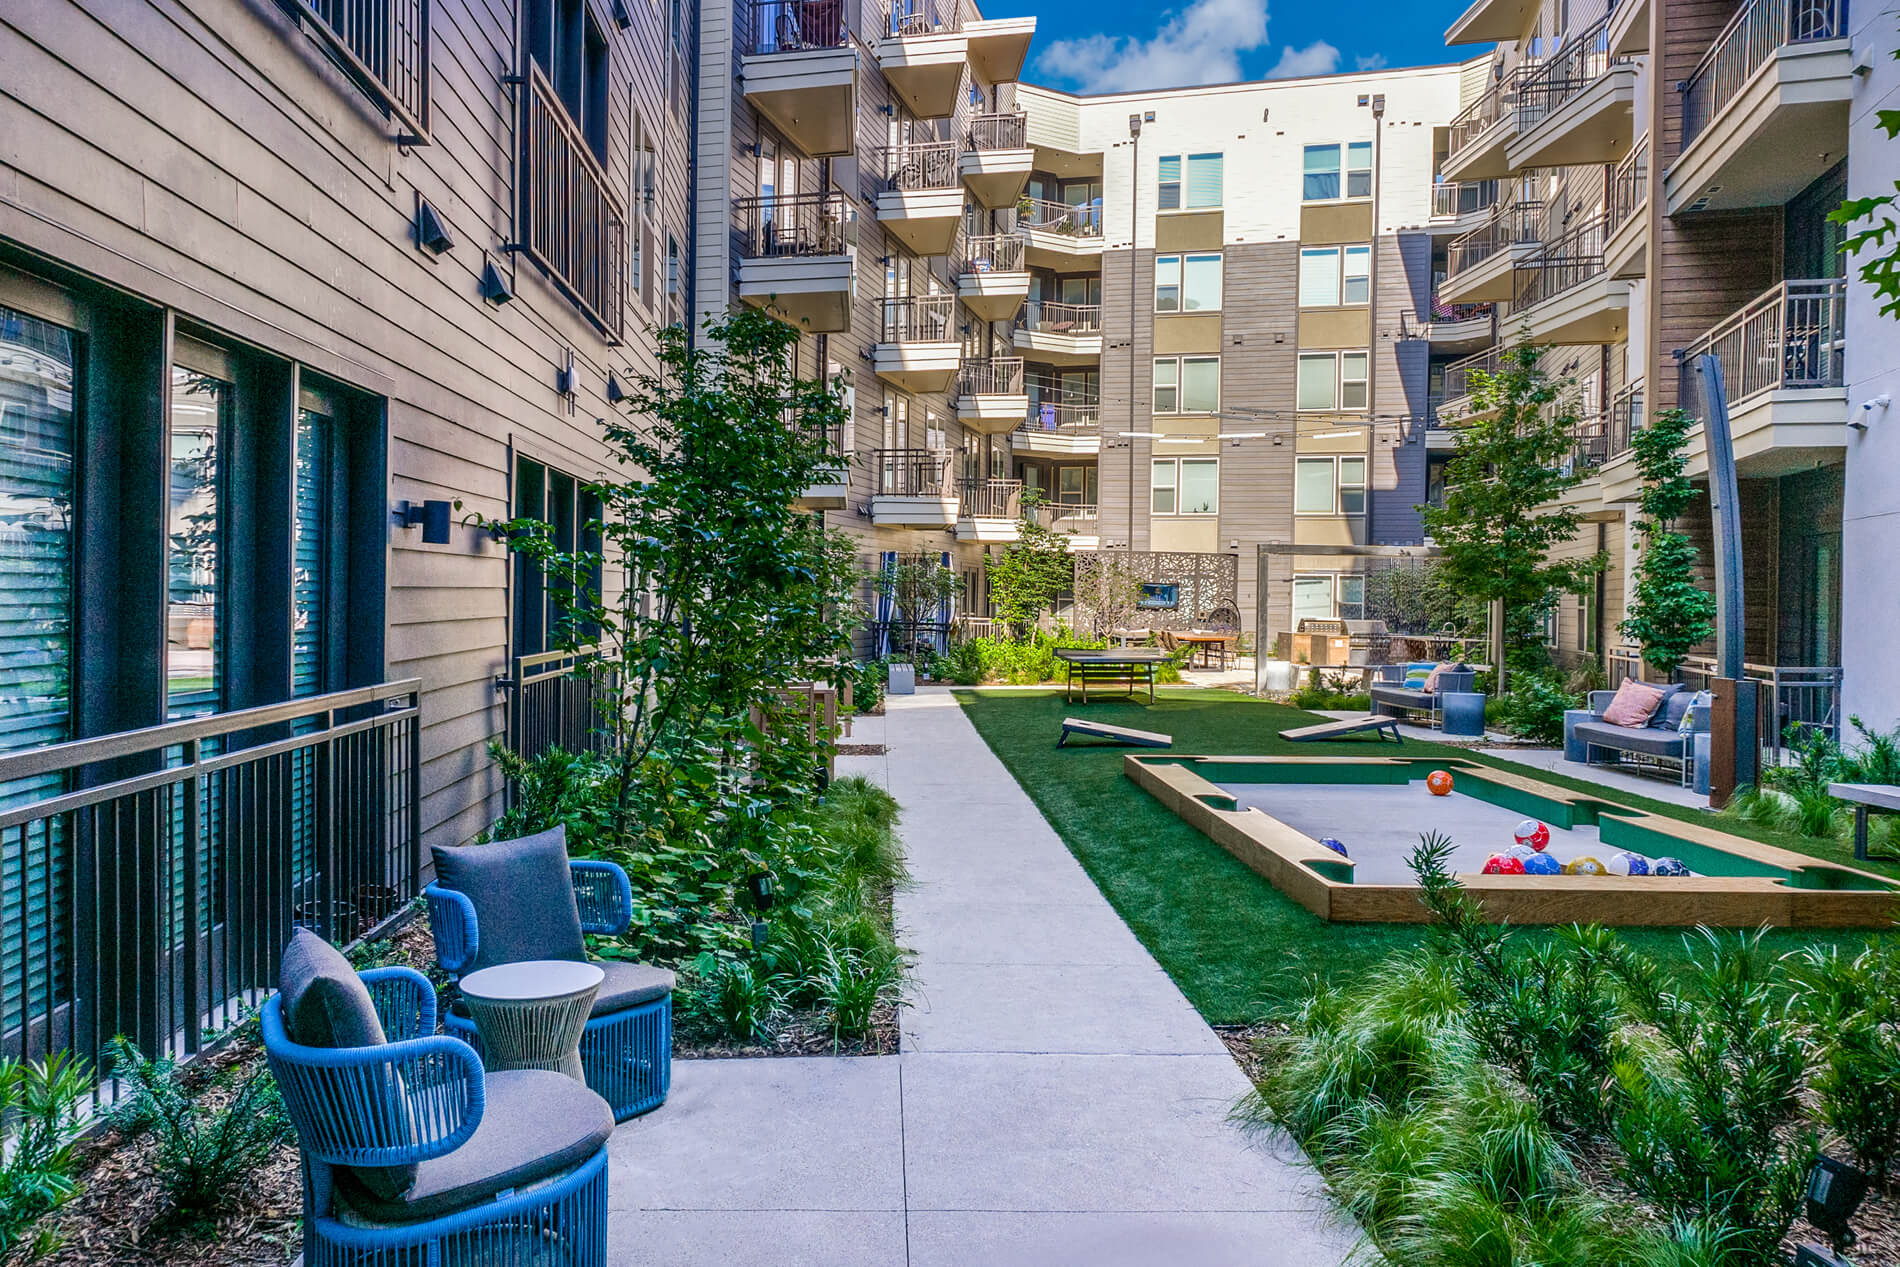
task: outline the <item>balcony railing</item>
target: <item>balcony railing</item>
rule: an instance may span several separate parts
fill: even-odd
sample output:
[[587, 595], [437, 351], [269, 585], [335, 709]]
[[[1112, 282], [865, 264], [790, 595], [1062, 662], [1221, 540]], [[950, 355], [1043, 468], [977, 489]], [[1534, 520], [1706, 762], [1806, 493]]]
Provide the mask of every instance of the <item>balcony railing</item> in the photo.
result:
[[1082, 304], [1048, 301], [1030, 301], [1019, 316], [1019, 328], [1039, 333], [1083, 335], [1100, 333], [1101, 328], [1101, 306], [1097, 304]]
[[1642, 427], [1645, 395], [1643, 383], [1638, 382], [1624, 387], [1613, 399], [1608, 418], [1608, 457], [1613, 458], [1629, 451], [1632, 437]]
[[960, 369], [955, 394], [962, 396], [995, 395], [1018, 396], [1025, 394], [1024, 361], [1020, 358], [965, 359]]
[[1570, 462], [1574, 471], [1585, 473], [1592, 472], [1604, 464], [1611, 455], [1610, 435], [1611, 429], [1608, 416], [1604, 414], [1580, 416], [1571, 429], [1572, 448]]
[[1508, 75], [1503, 79], [1492, 83], [1479, 98], [1457, 114], [1450, 124], [1448, 162], [1454, 162], [1514, 107], [1515, 76]]
[[1722, 364], [1725, 391], [1731, 405], [1770, 390], [1841, 387], [1844, 383], [1844, 335], [1846, 280], [1836, 279], [1786, 281], [1774, 287], [1704, 335], [1687, 349], [1682, 362], [1685, 379], [1683, 401], [1698, 399], [1691, 387], [1696, 356], [1712, 352]]
[[881, 152], [887, 189], [895, 191], [918, 191], [955, 189], [960, 187], [959, 164], [960, 146], [954, 141], [934, 141], [886, 147]]
[[955, 341], [956, 335], [953, 323], [956, 296], [945, 294], [884, 299], [883, 304], [882, 343], [892, 344]]
[[754, 0], [744, 11], [749, 24], [742, 46], [756, 56], [850, 46], [859, 11], [856, 0]]
[[1478, 212], [1492, 206], [1497, 200], [1497, 180], [1482, 180], [1478, 181], [1442, 181], [1432, 186], [1432, 217], [1436, 219], [1454, 218]]
[[1032, 435], [1074, 437], [1100, 436], [1100, 404], [1093, 402], [1076, 402], [1045, 399], [1031, 404], [1021, 431]]
[[1449, 303], [1440, 300], [1435, 290], [1430, 301], [1429, 317], [1432, 324], [1450, 324], [1490, 317], [1495, 309], [1491, 302]]
[[1589, 220], [1572, 228], [1550, 243], [1525, 267], [1516, 298], [1515, 308], [1520, 311], [1562, 294], [1591, 280], [1605, 271], [1604, 245], [1605, 241], [1604, 219], [1593, 215]]
[[401, 911], [417, 895], [421, 871], [419, 682], [411, 679], [0, 755], [0, 786], [51, 785], [55, 793], [0, 811], [0, 849], [19, 874], [21, 895], [7, 897], [7, 973], [0, 985], [5, 1057], [34, 1060], [65, 1050], [89, 1060], [116, 1034], [126, 1035], [148, 1054], [186, 1057], [243, 1019], [276, 985], [278, 960], [294, 929], [306, 926], [342, 946]]
[[1022, 480], [1006, 479], [961, 480], [959, 487], [959, 517], [973, 517], [1016, 519], [1020, 516], [1023, 487]]
[[515, 657], [513, 674], [509, 679], [509, 748], [524, 759], [532, 759], [556, 748], [571, 752], [607, 750], [611, 733], [603, 709], [616, 691], [610, 660], [600, 660], [598, 647], [578, 651], [553, 651]]
[[1025, 255], [1026, 243], [1018, 234], [986, 234], [964, 237], [959, 255], [962, 273], [986, 273], [995, 272], [1012, 273], [1026, 271]]
[[301, 17], [354, 84], [408, 130], [399, 140], [409, 144], [427, 143], [429, 118], [430, 0], [279, 0]]
[[[1832, 666], [1787, 666], [1744, 663], [1742, 677], [1761, 684], [1763, 699], [1756, 712], [1763, 767], [1773, 769], [1783, 764], [1787, 730], [1791, 726], [1839, 741], [1843, 669]], [[1643, 664], [1640, 649], [1632, 647], [1611, 649], [1607, 656], [1608, 684], [1613, 689], [1626, 679], [1653, 680]], [[1704, 656], [1691, 656], [1677, 670], [1673, 677], [1691, 690], [1709, 690], [1718, 673], [1714, 660]]]
[[980, 115], [971, 118], [968, 133], [968, 143], [970, 150], [977, 152], [1000, 150], [1017, 150], [1027, 148], [1026, 125], [1026, 114], [1022, 112], [1012, 112]]
[[1581, 93], [1615, 66], [1627, 62], [1628, 58], [1614, 57], [1609, 52], [1607, 15], [1569, 39], [1551, 56], [1523, 75], [1517, 86], [1515, 104], [1517, 127], [1520, 134], [1527, 132]]
[[1094, 532], [1099, 516], [1098, 506], [1094, 503], [1055, 501], [1045, 501], [1034, 507], [1033, 518], [1045, 527], [1058, 531], [1086, 533]]
[[1534, 199], [1513, 198], [1496, 204], [1491, 216], [1483, 225], [1453, 240], [1447, 248], [1447, 272], [1451, 277], [1471, 268], [1509, 246], [1536, 241], [1537, 228], [1542, 212], [1542, 202]]
[[880, 0], [882, 8], [881, 36], [901, 37], [953, 32], [961, 29], [961, 7], [958, 0]]
[[871, 451], [869, 456], [876, 479], [876, 490], [881, 495], [914, 497], [939, 496], [946, 492], [952, 455], [944, 451], [925, 449], [879, 449]]
[[1749, 0], [1727, 24], [1690, 76], [1682, 84], [1682, 149], [1686, 149], [1716, 116], [1739, 94], [1742, 88], [1779, 48], [1793, 44], [1840, 38], [1847, 36], [1847, 0]]
[[1017, 203], [1017, 227], [1084, 238], [1099, 238], [1102, 234], [1102, 209], [1099, 201], [1083, 204], [1071, 204], [1052, 200], [1024, 197]]
[[617, 341], [622, 334], [625, 234], [625, 216], [602, 168], [539, 67], [530, 64], [523, 87], [523, 125], [521, 130], [520, 213], [519, 247], [580, 306], [588, 318]]
[[1606, 232], [1612, 234], [1632, 217], [1645, 200], [1648, 192], [1649, 138], [1646, 133], [1632, 148], [1630, 153], [1617, 165], [1611, 177], [1608, 199]]
[[846, 239], [847, 210], [843, 194], [835, 192], [827, 193], [736, 199], [733, 205], [733, 231], [742, 259], [794, 257], [839, 256], [847, 254]]
[[1443, 400], [1453, 400], [1469, 396], [1477, 383], [1477, 375], [1492, 376], [1498, 372], [1500, 353], [1499, 348], [1493, 347], [1451, 363], [1444, 368], [1442, 396]]

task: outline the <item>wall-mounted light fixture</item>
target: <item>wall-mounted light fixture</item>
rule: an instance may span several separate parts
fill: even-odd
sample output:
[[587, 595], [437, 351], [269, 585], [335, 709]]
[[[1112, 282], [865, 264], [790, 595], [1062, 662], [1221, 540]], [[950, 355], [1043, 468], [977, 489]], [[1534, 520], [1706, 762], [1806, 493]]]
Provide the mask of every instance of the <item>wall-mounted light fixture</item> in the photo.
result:
[[399, 524], [405, 528], [421, 527], [422, 541], [428, 544], [447, 544], [450, 540], [450, 526], [451, 502], [444, 500], [427, 500], [419, 503], [405, 500], [399, 504], [393, 513]]
[[453, 248], [455, 242], [439, 214], [428, 201], [418, 193], [413, 228], [417, 247], [438, 256]]

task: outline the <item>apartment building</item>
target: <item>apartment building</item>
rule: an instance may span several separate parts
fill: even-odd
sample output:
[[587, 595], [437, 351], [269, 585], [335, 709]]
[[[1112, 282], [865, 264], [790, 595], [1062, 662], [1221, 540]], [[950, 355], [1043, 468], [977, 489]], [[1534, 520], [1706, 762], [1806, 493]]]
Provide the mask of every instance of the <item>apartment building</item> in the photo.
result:
[[[1871, 382], [1893, 362], [1894, 335], [1852, 305], [1838, 228], [1828, 222], [1867, 143], [1850, 148], [1850, 110], [1859, 110], [1866, 67], [1886, 59], [1878, 40], [1848, 34], [1846, 4], [1716, 0], [1706, 3], [1477, 0], [1449, 28], [1448, 43], [1500, 42], [1485, 72], [1469, 82], [1443, 168], [1449, 178], [1498, 180], [1501, 193], [1484, 223], [1449, 243], [1443, 294], [1454, 300], [1488, 299], [1501, 304], [1500, 347], [1525, 339], [1549, 346], [1544, 368], [1572, 380], [1580, 422], [1574, 460], [1588, 479], [1569, 495], [1588, 521], [1574, 549], [1607, 551], [1611, 563], [1594, 592], [1563, 597], [1547, 635], [1563, 660], [1601, 662], [1615, 678], [1635, 670], [1637, 656], [1620, 633], [1636, 544], [1630, 528], [1640, 487], [1628, 454], [1630, 433], [1665, 408], [1707, 412], [1692, 368], [1700, 354], [1715, 353], [1722, 366], [1741, 499], [1745, 650], [1751, 674], [1773, 683], [1781, 720], [1818, 720], [1840, 710], [1835, 690], [1843, 663], [1843, 499], [1850, 468], [1848, 361]], [[1468, 371], [1495, 365], [1496, 347], [1444, 367], [1438, 412], [1442, 422], [1469, 416]], [[1713, 543], [1706, 496], [1686, 523], [1710, 569]], [[1689, 473], [1706, 484], [1709, 453], [1699, 426], [1689, 442]]]

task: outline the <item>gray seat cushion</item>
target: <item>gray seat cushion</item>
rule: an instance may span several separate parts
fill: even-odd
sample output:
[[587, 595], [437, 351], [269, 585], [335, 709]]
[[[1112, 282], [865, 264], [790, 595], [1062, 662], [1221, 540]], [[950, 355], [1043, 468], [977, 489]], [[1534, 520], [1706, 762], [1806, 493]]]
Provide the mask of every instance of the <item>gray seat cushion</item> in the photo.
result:
[[1679, 689], [1667, 695], [1650, 720], [1649, 727], [1676, 731], [1696, 697], [1694, 692]]
[[1598, 721], [1587, 721], [1576, 723], [1572, 732], [1575, 737], [1595, 747], [1662, 757], [1680, 758], [1684, 751], [1684, 738], [1675, 732], [1654, 727], [1622, 727]]
[[1436, 694], [1395, 686], [1373, 686], [1368, 694], [1375, 701], [1401, 707], [1429, 709], [1434, 708], [1439, 698]]
[[484, 1080], [486, 1103], [482, 1119], [470, 1138], [451, 1153], [419, 1163], [413, 1185], [401, 1196], [385, 1196], [345, 1177], [339, 1186], [354, 1212], [381, 1223], [405, 1223], [436, 1218], [485, 1202], [497, 1194], [553, 1177], [589, 1159], [606, 1143], [614, 1128], [613, 1112], [604, 1100], [577, 1081], [555, 1072], [526, 1070], [489, 1073]]
[[603, 971], [604, 979], [592, 1008], [591, 1015], [596, 1017], [653, 1002], [671, 993], [675, 987], [675, 975], [671, 971], [647, 965], [613, 960], [595, 960], [595, 964]]
[[476, 958], [471, 970], [527, 960], [585, 960], [585, 945], [566, 851], [564, 825], [532, 836], [482, 845], [432, 848], [438, 884], [465, 894], [475, 906], [479, 936]]

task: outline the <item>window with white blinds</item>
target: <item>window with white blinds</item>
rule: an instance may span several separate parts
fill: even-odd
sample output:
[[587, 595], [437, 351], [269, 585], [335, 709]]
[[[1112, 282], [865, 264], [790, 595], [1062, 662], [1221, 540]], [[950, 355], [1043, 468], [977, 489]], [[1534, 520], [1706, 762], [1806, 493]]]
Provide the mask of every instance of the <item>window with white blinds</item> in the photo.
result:
[[1218, 208], [1222, 206], [1224, 156], [1218, 153], [1186, 155], [1164, 155], [1158, 159], [1158, 209], [1164, 211], [1185, 209], [1192, 210]]

